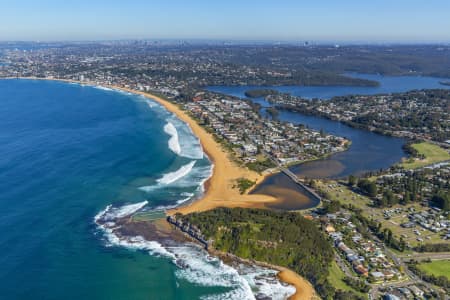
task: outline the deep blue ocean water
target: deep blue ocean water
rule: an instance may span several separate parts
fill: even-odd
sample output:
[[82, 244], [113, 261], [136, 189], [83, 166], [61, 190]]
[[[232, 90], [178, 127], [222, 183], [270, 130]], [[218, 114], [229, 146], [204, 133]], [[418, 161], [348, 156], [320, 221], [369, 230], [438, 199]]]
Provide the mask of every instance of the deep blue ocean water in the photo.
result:
[[207, 258], [206, 254], [192, 246], [181, 247], [174, 251], [196, 266], [188, 271], [179, 269], [170, 257], [117, 247], [108, 243], [93, 221], [96, 214], [110, 204], [117, 207], [148, 200], [147, 209], [170, 206], [202, 194], [201, 184], [210, 174], [210, 163], [203, 155], [200, 145], [187, 126], [155, 103], [139, 96], [99, 88], [50, 81], [0, 80], [0, 250], [0, 299], [197, 299], [210, 295], [224, 298], [220, 293], [232, 291], [237, 295], [248, 293], [249, 285], [232, 269], [222, 265], [219, 261]]
[[[241, 275], [192, 246], [182, 245], [171, 251], [191, 264], [188, 270], [178, 268], [171, 257], [159, 255], [157, 251], [135, 251], [110, 245], [93, 221], [95, 215], [111, 203], [115, 207], [148, 201], [147, 210], [175, 205], [201, 194], [201, 183], [210, 175], [210, 163], [202, 154], [200, 145], [187, 126], [155, 103], [139, 96], [93, 87], [49, 81], [0, 80], [0, 245], [2, 252], [0, 259], [0, 299], [252, 299], [255, 288], [255, 274], [261, 274], [261, 270], [241, 270]], [[296, 173], [314, 174], [319, 170], [331, 170], [330, 177], [388, 165], [398, 160], [403, 154], [401, 147], [403, 141], [352, 129], [332, 121], [283, 112], [279, 118], [290, 121], [304, 123], [312, 127], [348, 137], [354, 142], [350, 150], [322, 161], [296, 167]], [[262, 284], [259, 288], [279, 295], [284, 289], [278, 285]], [[230, 94], [242, 95], [248, 87], [238, 91], [230, 87], [220, 87], [221, 91]], [[428, 87], [415, 82], [415, 88]], [[268, 181], [278, 179], [276, 175]]]

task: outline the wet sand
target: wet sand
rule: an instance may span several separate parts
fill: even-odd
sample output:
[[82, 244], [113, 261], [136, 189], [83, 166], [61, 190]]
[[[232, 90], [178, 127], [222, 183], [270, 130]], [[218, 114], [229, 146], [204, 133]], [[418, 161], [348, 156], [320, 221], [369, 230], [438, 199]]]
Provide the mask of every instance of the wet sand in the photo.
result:
[[297, 184], [292, 181], [288, 176], [283, 173], [276, 173], [276, 174], [268, 176], [263, 182], [255, 187], [251, 192], [253, 194], [262, 194], [272, 196], [278, 198], [275, 202], [267, 204], [267, 207], [274, 209], [292, 211], [306, 209], [317, 206], [319, 204], [317, 200], [309, 195], [310, 194]]

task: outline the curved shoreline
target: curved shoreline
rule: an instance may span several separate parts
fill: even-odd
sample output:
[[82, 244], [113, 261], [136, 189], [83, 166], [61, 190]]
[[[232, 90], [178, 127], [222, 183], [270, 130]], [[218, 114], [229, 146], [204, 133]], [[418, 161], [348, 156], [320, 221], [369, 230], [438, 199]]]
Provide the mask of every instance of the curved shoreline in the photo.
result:
[[[191, 203], [169, 210], [168, 214], [180, 213], [185, 214], [204, 211], [220, 207], [227, 207], [232, 208], [236, 207], [249, 208], [267, 208], [264, 204], [273, 203], [278, 200], [274, 197], [263, 195], [251, 195], [247, 193], [241, 195], [238, 189], [232, 188], [235, 181], [239, 178], [243, 177], [256, 181], [255, 187], [267, 177], [239, 166], [229, 158], [229, 154], [214, 140], [214, 137], [203, 128], [184, 111], [174, 104], [158, 96], [149, 93], [137, 91], [129, 88], [112, 85], [103, 85], [92, 82], [82, 82], [74, 80], [50, 78], [24, 77], [9, 77], [0, 79], [20, 79], [31, 80], [54, 81], [109, 88], [134, 94], [143, 96], [162, 105], [165, 109], [174, 114], [182, 121], [186, 123], [191, 129], [194, 135], [199, 139], [205, 153], [211, 161], [213, 168], [211, 176], [205, 183], [205, 192], [203, 196]], [[276, 266], [279, 271], [278, 276], [282, 281], [292, 285], [296, 288], [296, 292], [289, 299], [293, 300], [306, 299], [312, 299], [314, 293], [314, 289], [308, 281], [293, 271], [286, 268]]]
[[215, 141], [214, 137], [203, 128], [184, 111], [176, 105], [165, 99], [153, 94], [134, 90], [129, 88], [113, 85], [100, 84], [93, 82], [82, 82], [74, 80], [64, 79], [54, 79], [31, 77], [10, 77], [1, 79], [19, 79], [32, 80], [55, 81], [64, 82], [96, 87], [102, 87], [143, 96], [162, 105], [168, 111], [172, 113], [179, 119], [188, 125], [194, 134], [199, 140], [204, 151], [210, 160], [213, 166], [212, 174], [205, 182], [205, 192], [203, 196], [188, 204], [167, 211], [168, 214], [180, 213], [185, 214], [210, 210], [219, 207], [227, 207], [232, 208], [236, 207], [249, 208], [267, 208], [265, 204], [276, 202], [277, 198], [266, 195], [258, 195], [240, 194], [239, 190], [231, 188], [236, 180], [243, 177], [256, 182], [255, 186], [261, 183], [268, 176], [259, 174], [253, 171], [243, 168], [239, 166], [229, 158], [229, 154]]

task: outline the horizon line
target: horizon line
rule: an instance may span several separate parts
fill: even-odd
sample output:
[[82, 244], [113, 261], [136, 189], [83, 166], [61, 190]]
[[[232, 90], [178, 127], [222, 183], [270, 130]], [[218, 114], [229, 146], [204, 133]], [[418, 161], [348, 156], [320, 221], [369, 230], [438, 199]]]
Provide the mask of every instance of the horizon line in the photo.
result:
[[4, 40], [0, 39], [0, 44], [11, 43], [34, 43], [38, 44], [69, 43], [93, 43], [116, 42], [134, 42], [138, 41], [147, 42], [168, 42], [177, 43], [190, 42], [199, 44], [204, 43], [223, 43], [254, 44], [299, 44], [312, 46], [315, 45], [336, 45], [340, 44], [345, 45], [439, 45], [446, 44], [450, 45], [450, 40], [367, 40], [357, 39], [353, 40], [347, 39], [275, 39], [242, 39], [212, 38], [116, 38], [112, 39], [102, 38], [96, 39], [50, 39], [46, 40], [36, 39], [30, 39]]

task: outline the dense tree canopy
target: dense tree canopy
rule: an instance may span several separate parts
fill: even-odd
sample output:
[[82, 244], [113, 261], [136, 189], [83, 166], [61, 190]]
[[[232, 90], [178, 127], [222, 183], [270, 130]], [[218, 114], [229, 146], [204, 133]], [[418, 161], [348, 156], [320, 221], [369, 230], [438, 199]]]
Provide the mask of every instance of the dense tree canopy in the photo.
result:
[[177, 216], [185, 221], [195, 225], [207, 239], [213, 240], [213, 245], [216, 249], [234, 254], [243, 258], [267, 262], [271, 264], [287, 267], [297, 272], [311, 281], [323, 298], [333, 298], [336, 292], [327, 280], [330, 264], [334, 256], [333, 251], [330, 244], [314, 222], [306, 219], [301, 214], [286, 212], [278, 212], [266, 210], [248, 209], [234, 208], [236, 209], [219, 208], [210, 211], [182, 216]]

